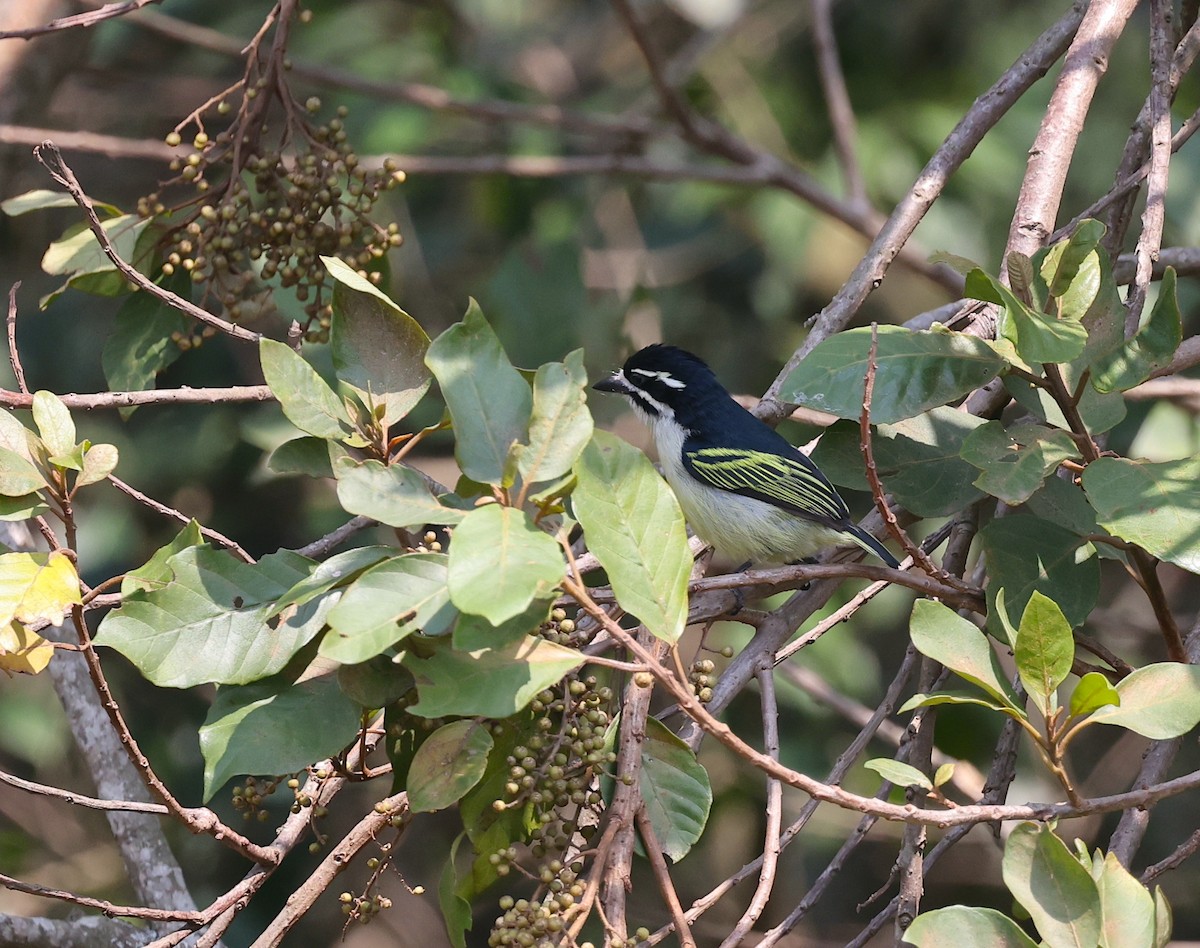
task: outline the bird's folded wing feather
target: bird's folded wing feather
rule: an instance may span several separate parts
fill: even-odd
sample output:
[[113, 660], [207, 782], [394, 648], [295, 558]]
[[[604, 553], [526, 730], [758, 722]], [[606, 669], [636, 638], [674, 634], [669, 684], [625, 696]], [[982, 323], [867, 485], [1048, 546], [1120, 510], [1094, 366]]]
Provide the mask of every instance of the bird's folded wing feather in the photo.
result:
[[799, 458], [795, 459], [777, 454], [738, 448], [703, 448], [684, 452], [687, 467], [701, 481], [715, 488], [758, 499], [809, 518], [836, 524], [844, 523], [848, 517], [848, 510], [840, 497], [823, 478]]

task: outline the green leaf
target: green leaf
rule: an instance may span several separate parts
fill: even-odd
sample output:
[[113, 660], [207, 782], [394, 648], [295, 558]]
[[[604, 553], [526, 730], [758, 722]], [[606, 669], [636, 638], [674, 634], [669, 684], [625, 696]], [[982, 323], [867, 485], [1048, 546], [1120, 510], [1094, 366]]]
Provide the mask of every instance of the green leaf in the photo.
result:
[[466, 515], [464, 511], [445, 506], [433, 495], [423, 476], [416, 470], [403, 464], [385, 465], [375, 460], [358, 462], [349, 457], [341, 457], [334, 463], [333, 470], [337, 480], [338, 501], [347, 512], [364, 515], [394, 527], [409, 529], [431, 524], [458, 524]]
[[933, 781], [935, 787], [941, 787], [950, 781], [953, 777], [956, 766], [956, 762], [945, 762], [936, 769], [934, 776]]
[[[153, 388], [157, 373], [174, 363], [182, 353], [172, 334], [189, 332], [190, 320], [177, 310], [143, 290], [130, 294], [116, 314], [114, 330], [105, 338], [101, 359], [104, 375], [110, 389], [114, 391], [139, 391]], [[186, 297], [191, 280], [184, 277], [170, 283], [171, 288]]]
[[[0, 210], [9, 216], [14, 217], [36, 210], [67, 207], [76, 207], [76, 202], [68, 193], [43, 189], [35, 189], [10, 198], [0, 203]], [[111, 205], [104, 205], [104, 208], [114, 210]]]
[[677, 862], [687, 854], [703, 833], [712, 803], [712, 791], [707, 771], [699, 763], [691, 747], [655, 718], [649, 718], [646, 723], [645, 739], [641, 746], [641, 765], [639, 785], [647, 816], [664, 854], [673, 862]]
[[431, 376], [424, 362], [430, 339], [417, 322], [377, 288], [336, 257], [321, 257], [322, 261], [336, 282], [333, 290], [330, 344], [334, 368], [338, 379], [357, 393], [366, 406], [384, 405], [381, 426], [385, 430], [412, 410], [430, 387]]
[[687, 614], [687, 585], [692, 562], [684, 520], [674, 494], [641, 452], [607, 432], [597, 431], [576, 465], [578, 484], [572, 498], [574, 512], [583, 526], [589, 548], [604, 567], [620, 604], [658, 637], [673, 643], [683, 633]]
[[471, 511], [455, 529], [449, 555], [449, 585], [451, 602], [461, 611], [482, 616], [495, 626], [520, 614], [536, 599], [544, 599], [563, 579], [567, 567], [558, 542], [533, 524], [528, 514], [518, 509], [491, 504]]
[[1087, 339], [1087, 329], [1076, 319], [1062, 319], [1035, 311], [1015, 296], [1009, 288], [981, 270], [975, 270], [967, 275], [964, 288], [964, 296], [998, 304], [1004, 307], [1000, 327], [1003, 337], [1013, 343], [1022, 359], [1031, 364], [1069, 362], [1082, 353]]
[[381, 655], [362, 663], [339, 666], [337, 672], [339, 686], [344, 694], [363, 709], [374, 710], [388, 707], [415, 688], [415, 681], [407, 669], [395, 663], [390, 657]]
[[[38, 494], [34, 493], [12, 497], [2, 495], [4, 491], [0, 490], [0, 521], [23, 521], [47, 513], [49, 507]], [[2, 473], [0, 474], [0, 485], [3, 481]]]
[[526, 441], [532, 402], [530, 386], [508, 360], [495, 334], [473, 299], [462, 321], [448, 329], [431, 343], [425, 361], [436, 377], [450, 413], [456, 437], [456, 458], [463, 473], [474, 481], [497, 485], [501, 483], [512, 444]]
[[1075, 650], [1071, 627], [1056, 603], [1034, 589], [1023, 613], [1014, 648], [1014, 656], [1021, 680], [1027, 692], [1036, 702], [1046, 717], [1053, 717], [1055, 705], [1054, 697], [1058, 688], [1070, 673]]
[[[105, 254], [95, 236], [86, 223], [79, 223], [68, 229], [62, 237], [50, 244], [41, 261], [43, 271], [51, 275], [69, 275], [73, 277], [116, 270], [115, 266]], [[137, 244], [142, 232], [150, 225], [150, 219], [140, 219], [135, 214], [125, 214], [103, 221], [101, 226], [120, 257], [131, 262], [135, 261]]]
[[119, 459], [118, 449], [112, 444], [102, 443], [93, 445], [85, 451], [83, 466], [75, 482], [75, 488], [84, 486], [104, 480], [117, 466]]
[[470, 902], [457, 894], [458, 875], [455, 863], [459, 846], [466, 835], [464, 831], [457, 837], [452, 845], [449, 856], [439, 877], [438, 898], [450, 943], [453, 948], [466, 948], [465, 932], [472, 927], [472, 914]]
[[1024, 514], [1015, 514], [994, 520], [979, 533], [989, 572], [987, 592], [989, 612], [989, 629], [997, 636], [1004, 637], [997, 613], [996, 591], [1003, 588], [1006, 593], [1006, 615], [1010, 624], [1016, 627], [1034, 590], [1055, 601], [1072, 627], [1082, 625], [1098, 599], [1100, 580], [1099, 564], [1093, 546], [1069, 531], [1036, 517]]
[[478, 715], [497, 718], [507, 717], [522, 709], [542, 690], [560, 680], [566, 673], [582, 665], [586, 657], [578, 652], [535, 637], [526, 637], [522, 640], [501, 647], [464, 652], [454, 649], [447, 643], [437, 642], [432, 655], [420, 657], [410, 652], [405, 654], [403, 662], [416, 677], [420, 701], [409, 709], [413, 714], [430, 717]]
[[287, 774], [335, 754], [351, 741], [359, 726], [360, 708], [343, 695], [334, 676], [330, 675], [295, 683], [274, 679], [240, 687], [221, 687], [199, 732], [200, 746], [205, 763], [203, 799], [206, 803], [227, 780], [238, 774]]
[[1155, 900], [1147, 889], [1123, 866], [1111, 851], [1104, 858], [1103, 869], [1096, 883], [1100, 895], [1102, 924], [1099, 948], [1140, 948], [1155, 945], [1156, 911]]
[[252, 564], [244, 563], [225, 552], [193, 545], [168, 558], [160, 569], [169, 576], [165, 584], [151, 583], [126, 595], [120, 608], [109, 613], [101, 623], [95, 644], [110, 647], [126, 656], [148, 680], [161, 687], [184, 688], [203, 683], [246, 684], [276, 673], [322, 629], [325, 606], [316, 602], [269, 625], [267, 621], [272, 602], [307, 575], [315, 564], [307, 558], [283, 549]]
[[335, 476], [330, 460], [329, 442], [323, 439], [311, 436], [303, 436], [285, 442], [273, 451], [267, 462], [267, 467], [272, 471], [283, 476], [297, 474], [319, 478]]
[[1054, 244], [1043, 257], [1040, 269], [1041, 275], [1046, 282], [1049, 294], [1054, 297], [1063, 297], [1077, 282], [1082, 267], [1086, 278], [1089, 270], [1083, 266], [1089, 257], [1095, 255], [1095, 251], [1106, 230], [1105, 224], [1093, 219], [1086, 219], [1080, 222], [1069, 237]]
[[553, 362], [540, 366], [534, 378], [532, 410], [529, 431], [529, 443], [519, 456], [519, 471], [527, 484], [541, 483], [557, 479], [569, 472], [593, 434], [593, 421], [586, 403], [587, 374], [583, 364], [583, 351], [578, 349], [570, 353], [563, 363]]
[[264, 338], [260, 342], [260, 359], [265, 379], [273, 394], [278, 400], [286, 417], [300, 430], [319, 438], [340, 440], [351, 429], [350, 419], [341, 400], [310, 365], [298, 354], [285, 344]]
[[1006, 844], [1002, 865], [1004, 881], [1014, 897], [1030, 915], [1045, 943], [1054, 947], [1097, 948], [1101, 929], [1101, 911], [1099, 894], [1090, 874], [1071, 853], [1066, 846], [1048, 827], [1026, 822], [1014, 827]]
[[6, 447], [0, 447], [0, 495], [8, 497], [23, 497], [48, 486], [45, 479], [35, 466], [22, 455]]
[[409, 771], [408, 785], [409, 805], [414, 812], [435, 812], [455, 804], [483, 777], [493, 742], [487, 728], [472, 720], [458, 720], [445, 725], [434, 732], [418, 749]]
[[1085, 716], [1107, 705], [1120, 705], [1120, 695], [1104, 675], [1098, 672], [1089, 672], [1081, 678], [1072, 693], [1069, 706], [1070, 715], [1076, 717]]
[[1152, 555], [1194, 573], [1200, 573], [1200, 458], [1194, 456], [1180, 460], [1155, 463], [1103, 457], [1089, 464], [1083, 475], [1083, 486], [1102, 526], [1114, 535], [1140, 546]]
[[77, 443], [75, 426], [69, 411], [59, 398], [49, 391], [42, 390], [34, 393], [32, 408], [35, 423], [50, 455], [70, 455], [74, 450]]
[[[984, 495], [971, 483], [978, 471], [959, 456], [963, 440], [985, 420], [949, 407], [940, 407], [897, 423], [878, 426], [873, 433], [872, 446], [878, 472], [885, 487], [908, 510], [922, 518], [953, 514]], [[825, 431], [812, 455], [813, 459], [835, 484], [858, 490], [869, 490], [860, 445], [858, 422], [839, 421]]]
[[904, 933], [903, 942], [922, 948], [943, 948], [947, 945], [961, 945], [965, 948], [1037, 948], [1036, 943], [1028, 937], [1016, 922], [994, 909], [955, 905], [920, 914]]
[[315, 569], [293, 586], [276, 601], [269, 613], [272, 617], [281, 613], [289, 606], [301, 606], [339, 586], [347, 585], [364, 570], [394, 555], [396, 551], [392, 547], [378, 546], [369, 546], [348, 550], [334, 555], [317, 565]]
[[973, 705], [1008, 714], [1014, 717], [1026, 717], [1023, 711], [1019, 711], [1010, 705], [993, 701], [980, 697], [976, 693], [956, 692], [916, 693], [898, 709], [898, 713], [906, 713], [921, 707], [932, 707], [942, 705]]
[[1168, 662], [1148, 665], [1136, 670], [1117, 683], [1115, 689], [1120, 700], [1119, 705], [1110, 705], [1097, 710], [1089, 721], [1120, 726], [1154, 740], [1170, 739], [1187, 733], [1200, 722], [1200, 666]]
[[1109, 355], [1096, 361], [1092, 373], [1092, 383], [1099, 392], [1125, 391], [1148, 379], [1153, 370], [1169, 363], [1182, 341], [1182, 319], [1177, 296], [1175, 270], [1169, 266], [1164, 273], [1156, 302], [1147, 319], [1133, 337]]
[[368, 569], [353, 582], [330, 612], [328, 618], [330, 631], [322, 641], [319, 652], [323, 656], [347, 664], [362, 662], [382, 652], [417, 630], [439, 631], [448, 627], [453, 615], [446, 583], [448, 557], [439, 553], [416, 553], [391, 558]]
[[[960, 333], [945, 331], [911, 331], [899, 327], [879, 326], [877, 364], [871, 413], [873, 422], [880, 424], [899, 422], [959, 398], [993, 379], [1007, 364], [985, 341]], [[855, 329], [836, 334], [818, 345], [786, 378], [780, 392], [782, 399], [845, 418], [857, 419], [861, 415], [865, 377], [871, 338], [870, 329]]]
[[[1096, 513], [1089, 503], [1083, 489], [1072, 481], [1056, 477], [1047, 479], [1042, 486], [1025, 504], [1025, 511], [1065, 529], [1079, 537], [1086, 537], [1104, 533], [1096, 518]], [[1115, 558], [1124, 558], [1121, 552], [1105, 544], [1096, 544], [1097, 555]]]
[[498, 624], [493, 624], [483, 616], [464, 612], [457, 617], [454, 627], [452, 641], [455, 648], [466, 651], [478, 649], [501, 647], [520, 640], [526, 635], [535, 632], [547, 619], [553, 600], [535, 600], [527, 608], [517, 615]]
[[1160, 887], [1155, 887], [1154, 894], [1156, 917], [1156, 930], [1154, 944], [1155, 948], [1165, 948], [1169, 944], [1172, 933], [1173, 921], [1171, 909]]
[[1022, 706], [1008, 682], [998, 659], [984, 634], [970, 622], [939, 602], [931, 600], [918, 600], [914, 603], [910, 624], [910, 632], [913, 644], [922, 654], [939, 662], [963, 678], [983, 689], [993, 698], [1010, 708], [1020, 710]]
[[160, 588], [172, 580], [174, 574], [167, 564], [174, 555], [190, 547], [197, 547], [204, 543], [199, 523], [193, 519], [166, 545], [157, 550], [147, 562], [140, 567], [126, 572], [122, 582], [121, 591], [122, 596], [128, 598], [136, 591], [148, 591]]
[[974, 481], [975, 486], [1013, 506], [1023, 504], [1039, 489], [1045, 479], [1063, 460], [1078, 456], [1079, 450], [1067, 431], [1031, 424], [1015, 425], [1007, 429], [998, 421], [993, 420], [975, 429], [962, 443], [962, 458], [982, 472]]
[[874, 758], [864, 762], [864, 767], [877, 773], [885, 780], [899, 787], [917, 786], [927, 790], [932, 790], [934, 785], [926, 775], [911, 765], [888, 758]]

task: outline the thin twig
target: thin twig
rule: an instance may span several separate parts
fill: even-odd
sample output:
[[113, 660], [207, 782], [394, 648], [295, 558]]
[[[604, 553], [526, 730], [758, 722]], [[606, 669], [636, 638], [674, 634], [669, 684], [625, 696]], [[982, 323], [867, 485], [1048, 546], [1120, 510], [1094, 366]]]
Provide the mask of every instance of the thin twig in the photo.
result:
[[[107, 479], [122, 492], [158, 513], [186, 524], [191, 522], [193, 518], [152, 498], [133, 487], [114, 475], [109, 474]], [[221, 545], [228, 549], [245, 562], [254, 563], [254, 558], [235, 541], [208, 527], [200, 526], [199, 531], [202, 535], [214, 540]]]
[[[68, 393], [57, 396], [67, 408], [81, 410], [112, 409], [157, 404], [207, 404], [268, 401], [275, 397], [267, 385], [191, 388], [85, 394]], [[28, 408], [32, 406], [32, 396], [27, 391], [13, 392], [0, 389], [0, 408]]]
[[[21, 394], [29, 395], [29, 391], [16, 342], [16, 324], [18, 312], [16, 298], [17, 292], [21, 285], [21, 281], [17, 281], [12, 285], [9, 295], [9, 303], [7, 317], [7, 334], [10, 364]], [[32, 397], [30, 396], [30, 402], [32, 405]]]
[[89, 28], [107, 20], [122, 16], [161, 0], [125, 0], [111, 3], [99, 9], [56, 19], [39, 26], [0, 32], [0, 40], [9, 39], [28, 39], [58, 31], [79, 28]]
[[642, 837], [645, 851], [661, 893], [673, 919], [675, 929], [681, 948], [696, 948], [696, 943], [686, 920], [674, 885], [671, 879], [666, 861], [643, 802], [636, 811], [636, 825]]
[[[782, 784], [776, 779], [768, 777], [766, 783], [765, 835], [758, 883], [748, 906], [730, 933], [721, 943], [721, 948], [736, 948], [747, 936], [766, 908], [776, 881], [779, 855], [781, 850]], [[764, 737], [764, 752], [778, 761], [780, 753], [778, 719], [779, 712], [774, 683], [774, 667], [767, 664], [759, 668], [758, 677]]]
[[1152, 274], [1153, 264], [1159, 253], [1165, 220], [1165, 203], [1171, 154], [1171, 126], [1170, 103], [1172, 96], [1170, 85], [1173, 4], [1166, 0], [1150, 0], [1150, 18], [1152, 81], [1149, 100], [1150, 154], [1145, 207], [1142, 216], [1142, 229], [1135, 251], [1137, 262], [1135, 278], [1126, 301], [1125, 335], [1130, 338], [1137, 332]]
[[847, 197], [851, 202], [864, 208], [868, 206], [867, 192], [856, 151], [857, 121], [846, 85], [838, 51], [832, 16], [832, 0], [811, 0], [813, 38], [818, 72], [833, 135], [833, 143], [844, 182]]
[[88, 908], [96, 909], [110, 917], [120, 916], [151, 921], [182, 922], [200, 921], [201, 916], [200, 912], [185, 912], [137, 906], [121, 905], [76, 894], [68, 891], [46, 887], [22, 881], [0, 873], [0, 885], [9, 889], [40, 897], [54, 899]]
[[26, 780], [0, 770], [0, 782], [21, 790], [38, 795], [49, 796], [81, 807], [105, 811], [122, 811], [166, 815], [170, 812], [165, 805], [136, 801], [98, 799], [44, 784]]
[[1147, 886], [1164, 873], [1177, 867], [1200, 850], [1200, 830], [1196, 830], [1169, 855], [1162, 860], [1146, 868], [1140, 877], [1140, 881], [1143, 885]]

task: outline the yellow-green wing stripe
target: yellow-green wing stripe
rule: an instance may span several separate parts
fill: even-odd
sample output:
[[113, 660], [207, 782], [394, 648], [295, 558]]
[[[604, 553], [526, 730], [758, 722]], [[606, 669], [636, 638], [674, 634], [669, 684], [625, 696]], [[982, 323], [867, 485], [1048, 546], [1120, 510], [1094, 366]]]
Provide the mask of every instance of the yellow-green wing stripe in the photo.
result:
[[844, 519], [848, 512], [837, 494], [823, 481], [798, 461], [774, 454], [728, 448], [705, 448], [690, 453], [689, 457], [696, 474], [715, 487], [737, 493], [753, 493], [783, 505], [836, 521]]

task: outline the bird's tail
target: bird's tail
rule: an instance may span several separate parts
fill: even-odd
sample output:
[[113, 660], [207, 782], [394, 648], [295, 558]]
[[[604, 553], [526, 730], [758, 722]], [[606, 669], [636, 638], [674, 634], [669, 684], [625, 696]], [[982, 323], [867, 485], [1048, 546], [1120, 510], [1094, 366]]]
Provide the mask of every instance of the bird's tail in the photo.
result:
[[899, 568], [900, 563], [892, 554], [879, 540], [858, 526], [852, 524], [846, 531], [853, 542], [865, 550], [875, 555], [891, 568]]

